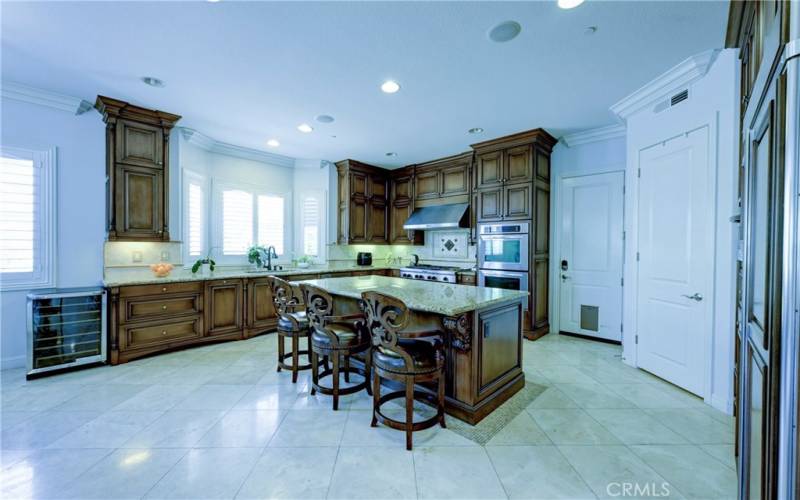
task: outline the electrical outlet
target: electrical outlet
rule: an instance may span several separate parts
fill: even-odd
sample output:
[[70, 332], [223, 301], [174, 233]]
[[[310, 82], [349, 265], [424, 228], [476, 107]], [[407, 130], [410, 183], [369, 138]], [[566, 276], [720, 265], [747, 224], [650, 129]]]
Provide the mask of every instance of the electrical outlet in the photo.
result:
[[164, 262], [169, 262], [170, 260], [170, 252], [168, 251], [162, 251], [161, 254], [161, 261]]
[[133, 251], [132, 254], [132, 260], [134, 263], [138, 263], [142, 262], [143, 258], [142, 252], [140, 251]]

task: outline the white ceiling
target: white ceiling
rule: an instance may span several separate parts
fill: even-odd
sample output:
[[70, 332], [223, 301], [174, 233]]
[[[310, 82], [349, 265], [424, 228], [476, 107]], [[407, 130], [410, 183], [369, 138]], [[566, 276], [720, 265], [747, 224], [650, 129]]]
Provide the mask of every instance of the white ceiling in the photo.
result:
[[[221, 141], [296, 157], [336, 160], [350, 157], [385, 166], [399, 166], [466, 151], [471, 143], [541, 126], [556, 136], [614, 122], [608, 107], [690, 55], [723, 45], [728, 2], [645, 1], [617, 2], [588, 1], [574, 10], [561, 10], [552, 2], [404, 2], [257, 3], [224, 1], [218, 3], [200, 2], [2, 2], [2, 78], [90, 100], [101, 94], [183, 115], [182, 124]], [[489, 42], [485, 32], [496, 23], [511, 19], [523, 25], [519, 37], [505, 44]], [[378, 86], [389, 77], [402, 85], [400, 92], [387, 96]], [[139, 81], [145, 74], [165, 80], [166, 88], [150, 88]], [[331, 114], [337, 120], [329, 125], [313, 121], [317, 114]], [[301, 134], [295, 127], [303, 121], [315, 126], [313, 134]], [[277, 137], [282, 146], [270, 149], [264, 142]], [[465, 133], [472, 126], [486, 130], [478, 136]], [[594, 35], [583, 34], [588, 25], [599, 27]], [[387, 151], [397, 151], [398, 157], [386, 158]]]

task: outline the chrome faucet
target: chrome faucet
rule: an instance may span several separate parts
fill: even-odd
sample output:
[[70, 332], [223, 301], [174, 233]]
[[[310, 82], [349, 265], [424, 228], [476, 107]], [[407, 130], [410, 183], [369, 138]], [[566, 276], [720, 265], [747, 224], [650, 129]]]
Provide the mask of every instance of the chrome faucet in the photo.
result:
[[411, 254], [411, 256], [413, 259], [412, 264], [413, 266], [417, 266], [419, 263], [419, 256], [416, 254]]
[[265, 270], [272, 270], [272, 258], [278, 258], [275, 247], [271, 245], [264, 250], [263, 249], [259, 251], [262, 262], [266, 261]]

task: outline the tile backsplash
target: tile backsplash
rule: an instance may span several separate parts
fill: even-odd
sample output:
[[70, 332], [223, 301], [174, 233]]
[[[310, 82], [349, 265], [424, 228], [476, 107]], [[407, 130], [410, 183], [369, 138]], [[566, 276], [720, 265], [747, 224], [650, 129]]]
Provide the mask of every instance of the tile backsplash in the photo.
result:
[[446, 231], [425, 231], [425, 244], [421, 246], [399, 245], [329, 245], [328, 250], [328, 261], [339, 261], [354, 260], [358, 252], [371, 252], [373, 256], [373, 262], [385, 264], [389, 258], [390, 264], [408, 264], [412, 254], [417, 254], [421, 261], [435, 262], [466, 267], [473, 267], [476, 263], [476, 245], [468, 245], [469, 239], [469, 230], [450, 230]]

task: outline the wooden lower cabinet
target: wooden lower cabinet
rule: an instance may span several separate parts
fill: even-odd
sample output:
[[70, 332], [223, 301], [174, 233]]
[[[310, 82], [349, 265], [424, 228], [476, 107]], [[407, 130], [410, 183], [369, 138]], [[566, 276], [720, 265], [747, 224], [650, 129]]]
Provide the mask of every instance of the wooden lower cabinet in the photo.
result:
[[[108, 347], [110, 364], [117, 364], [160, 352], [211, 342], [245, 339], [274, 330], [277, 324], [277, 317], [267, 276], [261, 275], [253, 278], [237, 278], [201, 281], [173, 282], [155, 285], [131, 285], [108, 288]], [[330, 277], [376, 275], [390, 275], [393, 270], [380, 270], [367, 269], [352, 271], [332, 271], [324, 273], [311, 273], [283, 276], [285, 280], [296, 281]]]
[[273, 300], [271, 289], [267, 277], [246, 280], [246, 297], [246, 319], [245, 336], [250, 337], [268, 330], [275, 328], [277, 321], [277, 316]]
[[205, 282], [205, 295], [207, 303], [206, 312], [206, 335], [223, 335], [232, 333], [241, 332], [243, 325], [243, 283], [241, 279], [225, 279]]

